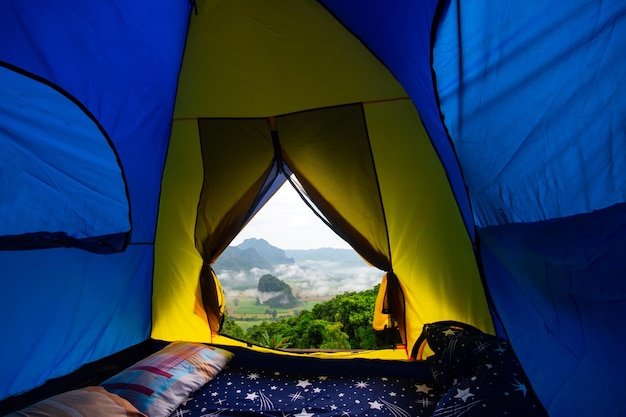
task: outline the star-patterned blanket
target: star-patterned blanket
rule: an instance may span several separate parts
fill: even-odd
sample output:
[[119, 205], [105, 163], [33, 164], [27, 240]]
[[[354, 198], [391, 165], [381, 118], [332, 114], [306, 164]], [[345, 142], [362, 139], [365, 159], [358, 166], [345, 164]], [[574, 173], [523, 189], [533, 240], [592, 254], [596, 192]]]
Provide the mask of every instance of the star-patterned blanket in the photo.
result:
[[289, 417], [358, 416], [373, 416], [384, 415], [401, 417], [431, 416], [439, 397], [433, 388], [432, 382], [393, 378], [382, 376], [364, 377], [312, 375], [255, 369], [242, 370], [231, 367], [225, 370], [216, 378], [195, 394], [174, 413], [176, 417], [236, 416], [247, 415]]
[[381, 416], [404, 417], [414, 416], [453, 417], [495, 416], [520, 417], [547, 417], [545, 410], [534, 393], [508, 341], [472, 328], [464, 328], [449, 321], [425, 325], [422, 337], [435, 354], [425, 360], [411, 361], [379, 361], [348, 359], [316, 359], [250, 352], [243, 349], [235, 355], [228, 368], [194, 394], [174, 412], [173, 417], [244, 416], [292, 417], [370, 417]]

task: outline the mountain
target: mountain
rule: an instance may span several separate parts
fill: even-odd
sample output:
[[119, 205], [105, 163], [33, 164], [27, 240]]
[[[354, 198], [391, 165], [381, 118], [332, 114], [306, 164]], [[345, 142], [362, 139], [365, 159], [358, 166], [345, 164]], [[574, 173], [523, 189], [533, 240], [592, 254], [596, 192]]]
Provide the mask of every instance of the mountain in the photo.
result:
[[286, 256], [285, 251], [273, 246], [263, 239], [250, 238], [236, 246], [229, 246], [220, 256], [214, 266], [214, 270], [234, 270], [243, 271], [255, 268], [272, 271], [276, 265], [289, 264], [296, 264], [294, 259]]
[[270, 274], [265, 274], [259, 280], [257, 290], [257, 301], [261, 304], [267, 305], [274, 308], [290, 308], [295, 307], [301, 304], [293, 294], [292, 288], [285, 282]]
[[364, 266], [366, 263], [354, 250], [350, 249], [324, 248], [317, 248], [319, 249], [295, 250], [285, 250], [285, 255], [294, 259], [296, 263], [301, 264], [312, 261], [317, 262], [334, 262], [339, 263], [345, 266]]
[[213, 266], [214, 270], [231, 270], [240, 271], [249, 270], [253, 268], [257, 268], [265, 270], [273, 270], [273, 265], [258, 253], [254, 248], [242, 249], [239, 247], [233, 247], [229, 246], [220, 256], [217, 261]]
[[295, 260], [286, 256], [285, 251], [273, 246], [264, 239], [249, 238], [236, 247], [244, 250], [247, 249], [253, 249], [262, 257], [274, 266], [285, 264], [294, 264]]
[[335, 268], [339, 265], [344, 268], [359, 267], [368, 265], [353, 249], [322, 248], [303, 250], [284, 250], [271, 245], [270, 243], [263, 239], [250, 238], [235, 246], [229, 246], [218, 259], [214, 266], [215, 271], [229, 270], [234, 271], [247, 271], [254, 268], [273, 272], [278, 265], [299, 265], [305, 268], [315, 264], [318, 268]]
[[347, 291], [360, 291], [371, 288], [380, 282], [381, 271], [368, 265], [357, 253], [349, 249], [324, 248], [305, 250], [284, 250], [273, 246], [263, 239], [248, 239], [236, 246], [228, 246], [213, 266], [225, 292], [231, 294], [242, 293], [250, 290], [256, 293], [258, 280], [262, 275], [270, 273], [278, 278], [287, 282], [293, 287], [293, 293], [299, 297], [325, 297], [343, 293]]

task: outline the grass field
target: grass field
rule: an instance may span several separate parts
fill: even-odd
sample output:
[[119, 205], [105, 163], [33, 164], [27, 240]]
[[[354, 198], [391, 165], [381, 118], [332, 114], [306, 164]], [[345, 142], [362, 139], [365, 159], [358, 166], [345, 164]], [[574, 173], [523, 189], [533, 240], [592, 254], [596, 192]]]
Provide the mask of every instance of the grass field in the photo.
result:
[[301, 300], [303, 305], [293, 308], [273, 308], [266, 305], [258, 304], [256, 298], [250, 297], [244, 297], [230, 298], [226, 294], [226, 309], [229, 318], [233, 320], [245, 331], [252, 326], [261, 324], [264, 321], [277, 321], [284, 318], [294, 317], [303, 310], [311, 310], [315, 305], [328, 299], [329, 298], [320, 298]]

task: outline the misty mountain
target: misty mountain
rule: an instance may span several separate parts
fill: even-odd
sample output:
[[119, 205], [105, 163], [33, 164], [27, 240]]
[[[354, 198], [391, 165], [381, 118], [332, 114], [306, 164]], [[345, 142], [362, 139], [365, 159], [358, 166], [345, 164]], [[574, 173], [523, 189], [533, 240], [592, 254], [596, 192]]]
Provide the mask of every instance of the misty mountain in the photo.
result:
[[302, 266], [309, 264], [322, 262], [342, 265], [344, 267], [359, 267], [367, 264], [356, 252], [350, 249], [323, 248], [303, 250], [283, 250], [272, 245], [264, 239], [250, 238], [236, 246], [229, 246], [214, 265], [214, 270], [248, 270], [255, 268], [271, 271], [278, 265], [287, 265], [298, 264]]
[[372, 288], [381, 281], [382, 271], [368, 265], [360, 256], [350, 249], [323, 248], [306, 250], [284, 250], [273, 246], [263, 239], [247, 239], [239, 245], [228, 247], [213, 266], [225, 292], [233, 294], [237, 293], [257, 296], [257, 284], [260, 277], [269, 272], [281, 280], [288, 282], [299, 297], [314, 297], [335, 295], [348, 291], [361, 291]]
[[319, 249], [297, 250], [285, 250], [286, 255], [294, 259], [297, 264], [304, 264], [312, 262], [329, 262], [338, 263], [346, 267], [353, 266], [362, 266], [367, 263], [354, 250], [350, 249], [324, 248], [317, 248]]
[[273, 265], [261, 255], [253, 248], [242, 249], [238, 247], [229, 246], [220, 256], [213, 267], [215, 271], [222, 270], [236, 270], [238, 271], [249, 270], [253, 268], [257, 268], [265, 270], [273, 270]]
[[235, 247], [243, 250], [252, 249], [256, 251], [259, 255], [268, 261], [271, 265], [275, 266], [283, 264], [291, 264], [295, 263], [295, 260], [286, 256], [285, 251], [271, 245], [270, 243], [263, 239], [250, 238], [245, 240], [239, 245]]
[[265, 274], [259, 280], [257, 291], [258, 291], [257, 300], [260, 304], [264, 304], [276, 308], [291, 308], [301, 305], [300, 301], [294, 296], [290, 285], [274, 276], [270, 274]]

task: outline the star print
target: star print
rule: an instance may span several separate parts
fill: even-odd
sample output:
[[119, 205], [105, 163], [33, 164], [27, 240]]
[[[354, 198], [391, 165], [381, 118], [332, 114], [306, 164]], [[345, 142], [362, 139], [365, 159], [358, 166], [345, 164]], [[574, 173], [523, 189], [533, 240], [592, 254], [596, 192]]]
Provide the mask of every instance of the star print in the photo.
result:
[[259, 374], [255, 373], [250, 373], [252, 374], [248, 374], [247, 378], [251, 380], [255, 380], [259, 378]]
[[211, 396], [215, 397], [213, 396], [217, 396], [220, 394], [217, 392], [213, 392], [212, 391]]
[[330, 406], [331, 411], [332, 410], [336, 410], [337, 409], [337, 405], [336, 407], [334, 404]]
[[277, 388], [278, 387], [274, 385], [269, 388], [272, 390], [276, 390]]
[[363, 381], [359, 381], [355, 386], [358, 388], [367, 388], [369, 384], [368, 383]]
[[301, 386], [299, 387], [305, 388], [310, 385], [313, 385], [307, 380], [299, 380], [298, 384], [295, 386]]
[[383, 405], [376, 400], [373, 402], [369, 402], [370, 408], [372, 409], [381, 410]]
[[469, 397], [473, 397], [475, 395], [470, 393], [470, 388], [467, 388], [462, 390], [457, 388], [457, 396], [456, 394], [454, 398], [459, 398], [466, 402]]
[[515, 383], [511, 384], [511, 385], [515, 387], [515, 391], [521, 391], [525, 397], [527, 392], [527, 388], [526, 388], [525, 384], [520, 382], [515, 379]]
[[391, 392], [388, 394], [392, 397], [395, 397], [397, 394], [395, 392]]
[[476, 348], [474, 349], [474, 353], [483, 353], [490, 344], [489, 342], [487, 342], [479, 341], [475, 343]]
[[453, 336], [455, 334], [454, 330], [450, 329], [447, 330], [442, 333], [446, 336]]
[[314, 388], [313, 392], [316, 393], [320, 393], [321, 391], [321, 389], [319, 388]]
[[428, 385], [424, 384], [416, 384], [415, 386], [417, 389], [416, 393], [417, 392], [422, 392], [428, 394], [430, 390], [433, 390]]
[[291, 401], [295, 401], [302, 398], [301, 392], [298, 391], [298, 392], [294, 394], [290, 394], [289, 397], [293, 400]]
[[319, 376], [318, 379], [324, 381], [325, 379], [326, 381], [328, 377], [326, 376]]
[[303, 408], [301, 412], [297, 414], [294, 414], [294, 417], [311, 417], [315, 414], [313, 413], [309, 413]]
[[253, 393], [249, 393], [246, 395], [246, 399], [254, 401], [254, 400], [259, 397], [258, 396], [254, 391]]

